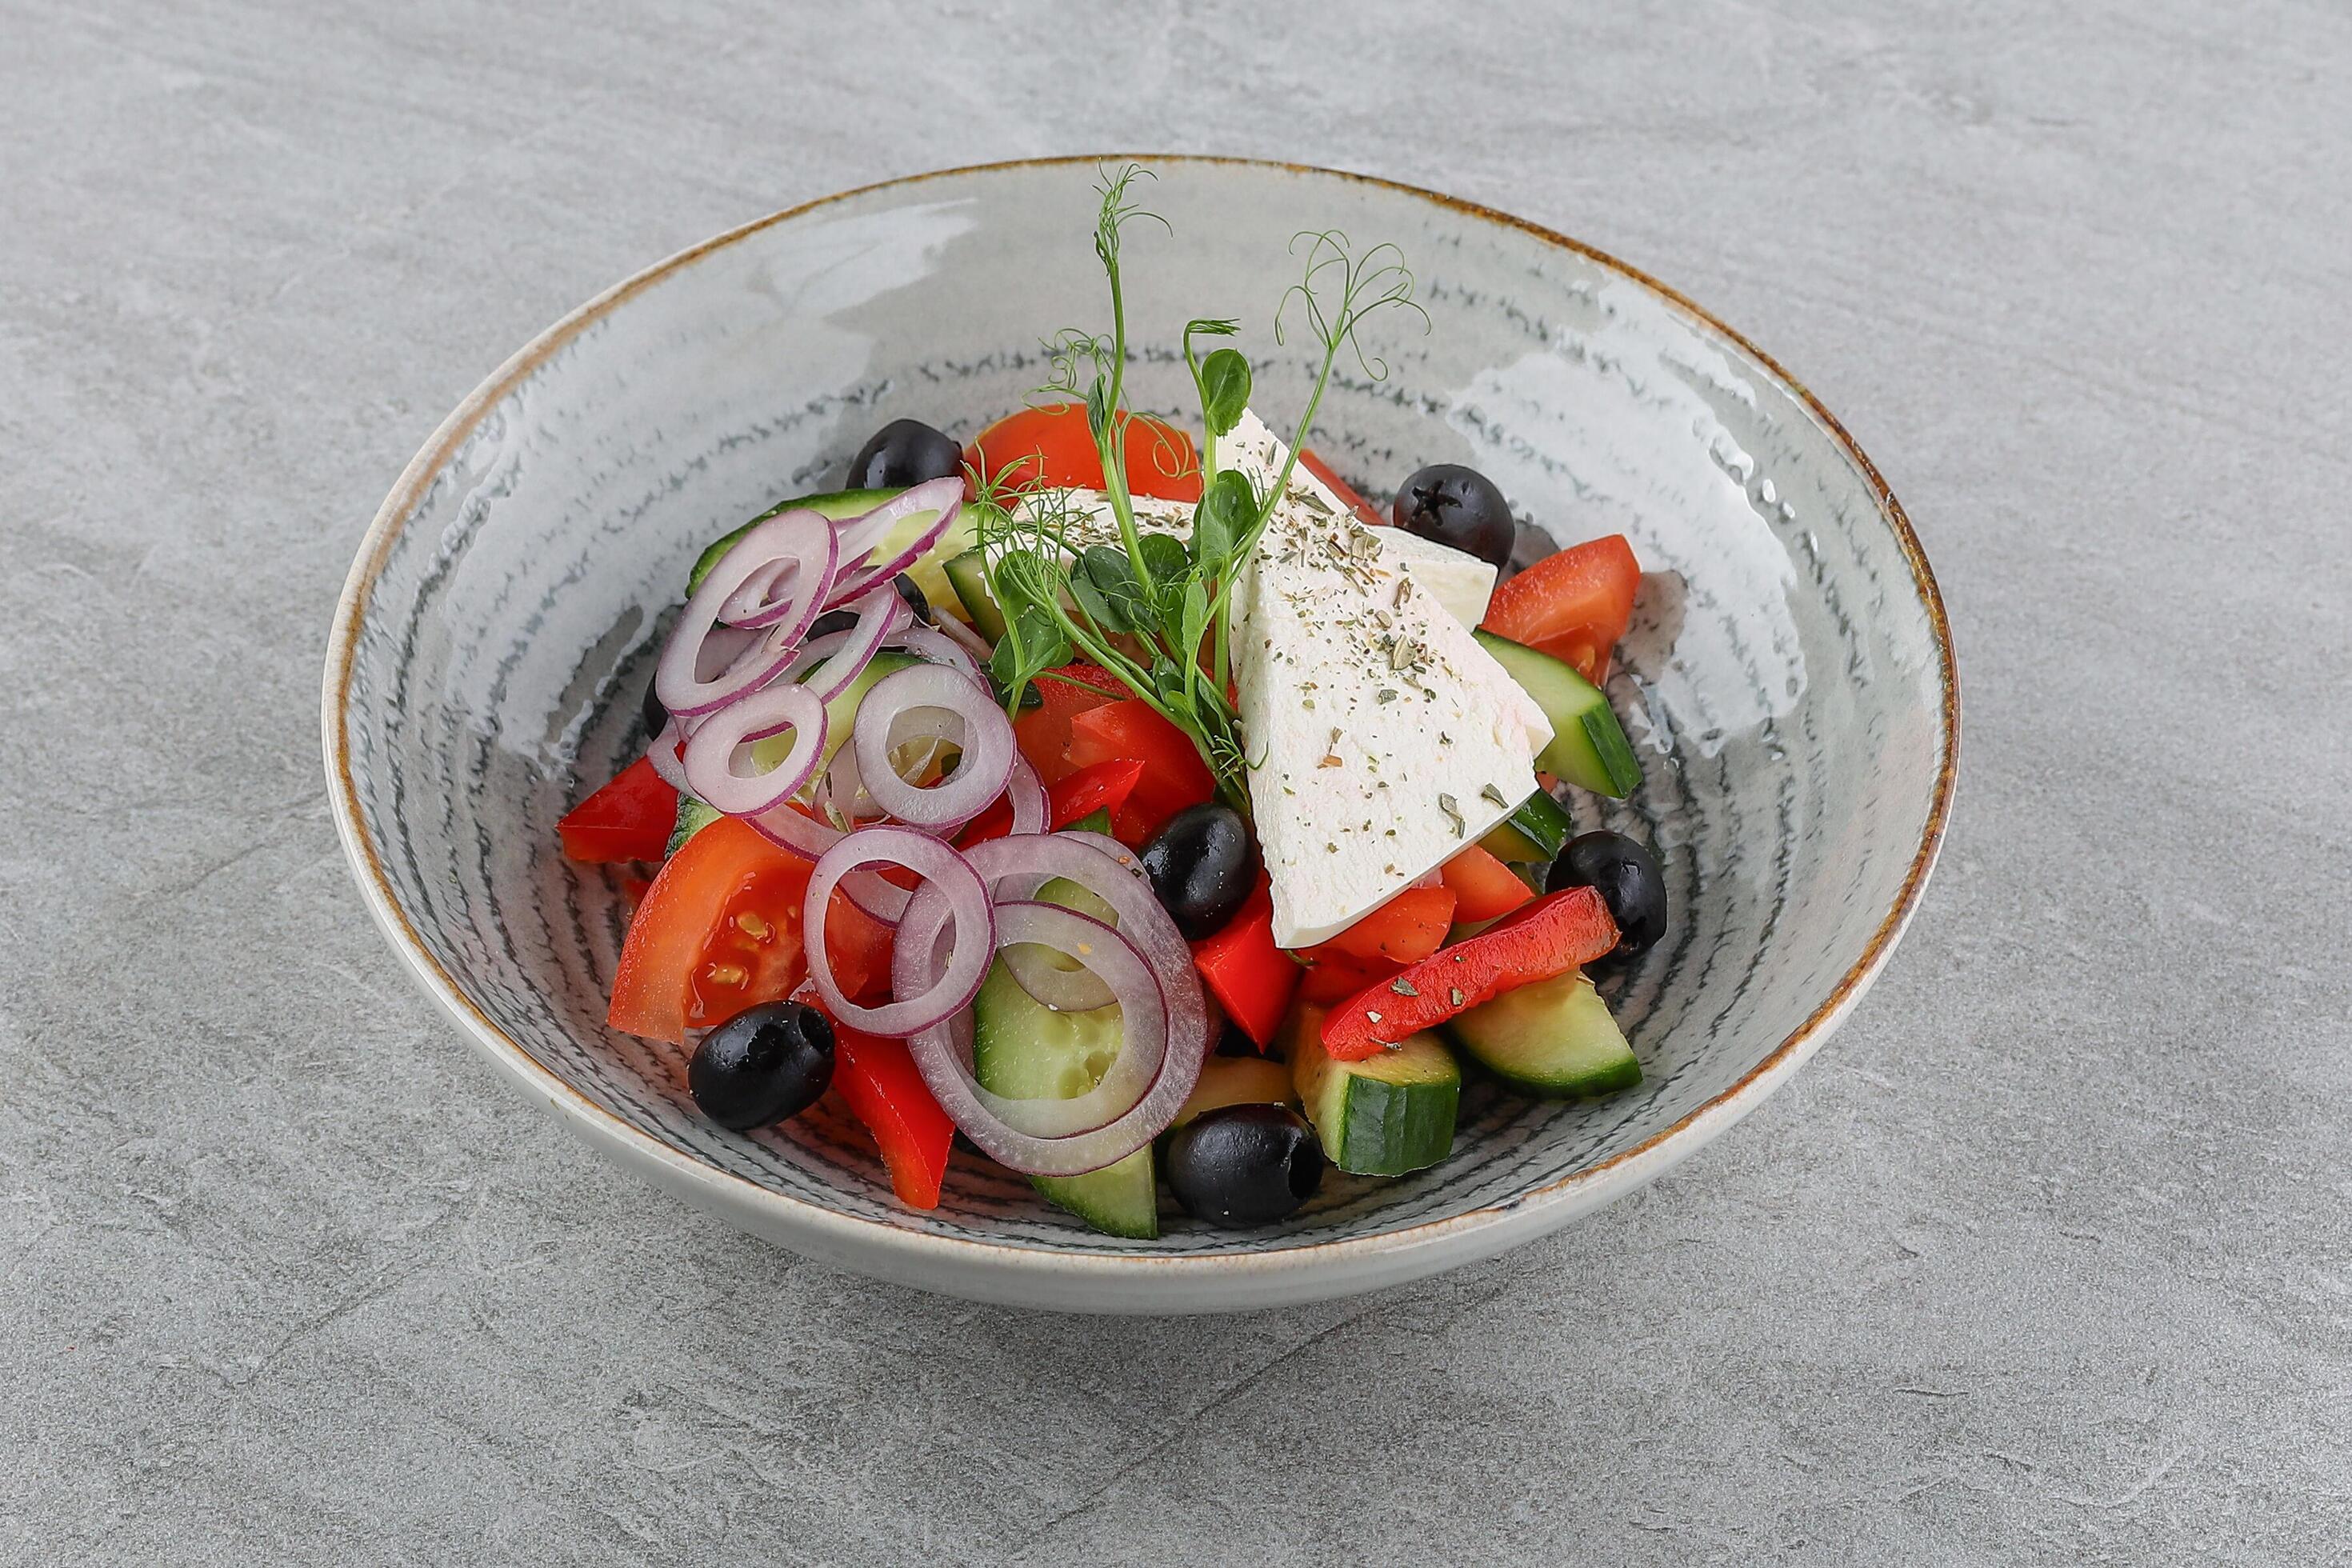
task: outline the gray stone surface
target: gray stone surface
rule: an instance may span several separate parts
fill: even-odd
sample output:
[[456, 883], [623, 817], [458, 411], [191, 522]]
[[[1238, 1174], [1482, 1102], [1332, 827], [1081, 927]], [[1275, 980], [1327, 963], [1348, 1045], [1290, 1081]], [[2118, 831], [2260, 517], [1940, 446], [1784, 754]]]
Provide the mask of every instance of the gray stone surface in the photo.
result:
[[[1393, 3], [1310, 22], [1180, 0], [1121, 25], [1104, 8], [570, 5], [488, 17], [454, 5], [0, 4], [0, 1562], [957, 1561], [2344, 1562], [2352, 1554], [2352, 977], [2351, 616], [2352, 20], [2332, 5], [1879, 7], [1709, 0], [1571, 20], [1522, 3], [1476, 30]], [[331, 837], [316, 762], [316, 670], [331, 605], [365, 518], [439, 416], [512, 347], [592, 290], [680, 245], [788, 202], [929, 165], [1104, 147], [1240, 152], [1354, 166], [1452, 190], [1572, 231], [1676, 283], [1753, 334], [1842, 413], [1913, 510], [1951, 602], [1968, 698], [1964, 783], [1942, 871], [1905, 950], [1843, 1035], [1762, 1113], [1644, 1194], [1496, 1264], [1357, 1301], [1222, 1321], [1064, 1321], [965, 1307], [832, 1275], [733, 1235], [603, 1165], [494, 1081], [411, 988], [358, 908]]]

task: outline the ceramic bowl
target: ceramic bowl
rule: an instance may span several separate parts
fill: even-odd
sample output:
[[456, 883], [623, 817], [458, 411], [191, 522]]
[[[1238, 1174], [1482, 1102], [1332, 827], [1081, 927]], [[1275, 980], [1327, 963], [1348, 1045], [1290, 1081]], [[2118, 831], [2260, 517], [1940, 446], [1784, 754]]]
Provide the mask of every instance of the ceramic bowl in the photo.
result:
[[1297, 331], [1279, 346], [1270, 328], [1306, 226], [1399, 245], [1430, 320], [1380, 319], [1324, 400], [1313, 444], [1371, 498], [1428, 461], [1468, 462], [1496, 479], [1525, 519], [1566, 542], [1622, 531], [1647, 568], [1634, 625], [1608, 684], [1647, 776], [1628, 802], [1575, 801], [1580, 825], [1620, 826], [1658, 847], [1673, 898], [1671, 934], [1613, 989], [1645, 1076], [1640, 1089], [1591, 1105], [1529, 1102], [1472, 1085], [1451, 1159], [1396, 1182], [1335, 1177], [1293, 1220], [1257, 1231], [1210, 1230], [1172, 1211], [1155, 1243], [1106, 1238], [1039, 1203], [1021, 1180], [959, 1152], [939, 1210], [897, 1205], [864, 1132], [829, 1101], [774, 1131], [740, 1137], [704, 1121], [685, 1092], [681, 1052], [614, 1033], [602, 1021], [629, 909], [617, 875], [560, 856], [556, 819], [642, 748], [638, 700], [689, 563], [707, 541], [782, 497], [835, 488], [867, 432], [905, 415], [965, 437], [1045, 380], [1040, 337], [1108, 316], [1091, 232], [1096, 159], [965, 169], [867, 187], [782, 213], [681, 253], [595, 299], [521, 350], [449, 416], [398, 481], [364, 539], [331, 631], [323, 705], [330, 794], [362, 893], [399, 954], [491, 1065], [604, 1154], [736, 1225], [824, 1261], [938, 1291], [1059, 1310], [1181, 1311], [1252, 1308], [1356, 1292], [1501, 1252], [1649, 1181], [1750, 1110], [1819, 1047], [1887, 960], [1926, 883], [1949, 807], [1958, 739], [1957, 688], [1943, 613], [1921, 547], [1875, 468], [1822, 406], [1746, 340], [1661, 285], [1560, 235], [1443, 196], [1365, 177], [1267, 163], [1154, 157], [1145, 199], [1171, 226], [1131, 229], [1127, 261], [1139, 405], [1180, 414], [1191, 400], [1175, 335], [1192, 315], [1234, 316], [1257, 370], [1255, 405], [1279, 426], [1301, 408], [1313, 367]]

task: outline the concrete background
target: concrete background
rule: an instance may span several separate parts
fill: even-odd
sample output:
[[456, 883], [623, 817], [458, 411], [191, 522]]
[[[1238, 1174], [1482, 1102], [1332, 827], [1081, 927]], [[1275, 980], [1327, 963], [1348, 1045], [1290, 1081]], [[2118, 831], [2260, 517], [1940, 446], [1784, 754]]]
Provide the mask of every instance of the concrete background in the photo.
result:
[[[1314, 19], [1272, 5], [637, 6], [601, 0], [483, 16], [440, 5], [0, 4], [0, 1562], [1453, 1561], [1950, 1563], [2352, 1561], [2352, 20], [2339, 5], [2151, 0], [1927, 8], [1740, 0], [1588, 10], [1364, 5]], [[1644, 1194], [1496, 1264], [1361, 1300], [1231, 1321], [1088, 1321], [972, 1309], [828, 1274], [725, 1231], [604, 1167], [494, 1081], [408, 986], [349, 889], [320, 798], [314, 695], [328, 613], [365, 519], [439, 416], [513, 346], [609, 280], [725, 226], [845, 185], [950, 163], [1111, 147], [1265, 153], [1441, 186], [1578, 234], [1675, 283], [1752, 334], [1837, 409], [1909, 504], [1948, 594], [1967, 688], [1965, 774], [1943, 868], [1904, 951], [1840, 1038], [1762, 1113]]]

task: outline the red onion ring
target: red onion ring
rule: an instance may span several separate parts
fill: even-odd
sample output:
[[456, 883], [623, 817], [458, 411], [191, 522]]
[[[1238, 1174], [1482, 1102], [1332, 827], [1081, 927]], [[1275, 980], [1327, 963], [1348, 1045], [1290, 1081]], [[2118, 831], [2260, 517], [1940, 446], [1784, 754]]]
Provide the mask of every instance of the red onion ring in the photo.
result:
[[[1141, 955], [1159, 986], [1166, 1017], [1166, 1054], [1147, 1092], [1128, 1112], [1099, 1128], [1065, 1137], [1043, 1138], [1020, 1131], [990, 1111], [969, 1068], [969, 1016], [954, 1016], [909, 1037], [918, 1068], [952, 1121], [986, 1152], [1009, 1167], [1031, 1174], [1068, 1175], [1100, 1168], [1146, 1145], [1170, 1124], [1196, 1083], [1207, 1043], [1207, 1014], [1188, 947], [1146, 883], [1111, 870], [1121, 863], [1086, 841], [1097, 836], [1062, 833], [988, 840], [965, 851], [968, 864], [986, 883], [1065, 876], [1109, 903], [1119, 921], [1118, 934]], [[948, 912], [927, 888], [902, 921], [894, 957], [894, 987], [909, 991], [925, 985], [940, 966], [940, 938], [947, 930]]]
[[[762, 686], [789, 664], [808, 620], [787, 614], [714, 677], [704, 677], [705, 648], [719, 627], [719, 613], [749, 581], [786, 559], [800, 560], [803, 550], [834, 551], [836, 545], [814, 542], [809, 524], [814, 514], [803, 510], [784, 513], [756, 524], [712, 569], [692, 594], [656, 664], [654, 685], [656, 694], [672, 714], [690, 716], [713, 710]], [[812, 593], [800, 606], [813, 614], [819, 597]], [[815, 582], [816, 568], [810, 567], [811, 585], [822, 589], [825, 584]]]
[[1017, 746], [1004, 792], [1011, 807], [1012, 818], [1011, 833], [1017, 835], [1041, 834], [1048, 830], [1050, 798], [1048, 792], [1026, 756], [1020, 752]]
[[789, 625], [791, 637], [797, 642], [835, 587], [839, 563], [838, 538], [830, 521], [811, 510], [779, 515], [802, 518], [796, 552], [781, 555], [754, 570], [719, 608], [717, 618], [724, 624], [747, 629]]
[[646, 755], [656, 774], [680, 794], [691, 795], [692, 790], [688, 781], [680, 751], [688, 737], [681, 720], [673, 714], [650, 743]]
[[952, 615], [943, 611], [935, 616], [935, 625], [942, 636], [955, 642], [972, 657], [976, 666], [982, 666], [992, 657], [993, 649], [991, 644], [975, 630]]
[[[937, 664], [919, 663], [887, 674], [863, 696], [850, 742], [866, 793], [884, 810], [901, 822], [937, 832], [949, 832], [975, 817], [1004, 792], [1017, 752], [1013, 731], [1003, 710], [964, 674]], [[934, 786], [917, 786], [907, 782], [891, 764], [891, 752], [900, 743], [919, 734], [959, 741], [961, 757], [953, 773]], [[925, 725], [925, 714], [941, 715], [946, 726]]]
[[[756, 831], [780, 847], [814, 863], [848, 835], [843, 831], [812, 817], [787, 803], [747, 818]], [[897, 925], [906, 909], [912, 893], [869, 870], [858, 869], [845, 876], [839, 883], [844, 893], [866, 915], [885, 924]]]
[[[845, 836], [820, 857], [811, 876], [803, 911], [810, 975], [835, 1020], [871, 1034], [902, 1037], [934, 1027], [968, 1006], [985, 978], [994, 950], [994, 920], [985, 884], [961, 854], [934, 838], [904, 826], [871, 826]], [[864, 1007], [845, 995], [834, 975], [823, 935], [824, 916], [832, 889], [852, 872], [880, 865], [898, 865], [916, 872], [943, 903], [943, 918], [953, 931], [954, 942], [943, 967], [936, 963], [937, 933], [929, 940], [926, 977], [920, 985], [894, 984], [895, 1000], [876, 1008]]]
[[[834, 603], [842, 603], [897, 575], [944, 536], [961, 510], [964, 492], [961, 476], [947, 476], [908, 488], [867, 513], [839, 524], [843, 579], [834, 588]], [[897, 553], [884, 562], [867, 563], [866, 558], [885, 542], [891, 529], [904, 519], [925, 510], [934, 510], [939, 514]]]
[[905, 602], [887, 583], [863, 595], [847, 606], [858, 618], [854, 627], [808, 641], [782, 668], [782, 679], [805, 684], [821, 700], [830, 702], [850, 686], [893, 634], [904, 627], [912, 616]]
[[904, 650], [933, 663], [944, 665], [956, 669], [985, 686], [985, 678], [980, 668], [955, 640], [933, 627], [916, 623], [902, 628], [887, 639], [887, 647]]
[[1168, 1016], [1160, 988], [1140, 952], [1114, 928], [1080, 912], [1050, 903], [1013, 901], [995, 906], [1000, 955], [1034, 943], [1076, 957], [1084, 967], [1070, 973], [1087, 974], [1102, 992], [1106, 1005], [1121, 1005], [1124, 1037], [1118, 1058], [1087, 1093], [1064, 1100], [1013, 1099], [976, 1088], [978, 1102], [1013, 1131], [1037, 1138], [1065, 1138], [1102, 1127], [1131, 1110], [1144, 1097], [1159, 1074], [1168, 1048]]
[[[695, 730], [685, 749], [684, 770], [691, 793], [716, 809], [730, 815], [750, 816], [776, 807], [800, 790], [814, 773], [823, 751], [827, 721], [824, 704], [803, 686], [775, 686], [743, 697], [710, 716]], [[734, 771], [734, 758], [739, 746], [787, 730], [794, 731], [794, 743], [784, 760], [772, 770], [749, 775]]]

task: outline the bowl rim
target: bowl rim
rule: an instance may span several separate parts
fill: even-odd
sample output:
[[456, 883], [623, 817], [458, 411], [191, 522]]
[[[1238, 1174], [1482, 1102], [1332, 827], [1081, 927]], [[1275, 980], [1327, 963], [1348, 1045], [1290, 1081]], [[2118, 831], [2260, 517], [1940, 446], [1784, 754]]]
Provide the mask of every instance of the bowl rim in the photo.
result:
[[[600, 292], [524, 344], [469, 393], [411, 458], [368, 527], [340, 595], [325, 654], [321, 734], [330, 802], [341, 845], [370, 913], [415, 979], [496, 1068], [594, 1144], [657, 1166], [677, 1188], [729, 1211], [772, 1223], [771, 1234], [800, 1234], [838, 1257], [879, 1248], [901, 1279], [927, 1273], [926, 1263], [992, 1274], [1029, 1269], [1113, 1280], [1172, 1282], [1172, 1275], [1223, 1277], [1228, 1282], [1319, 1269], [1350, 1261], [1398, 1263], [1394, 1254], [1440, 1247], [1459, 1255], [1475, 1234], [1503, 1226], [1529, 1239], [1651, 1179], [1748, 1113], [1829, 1037], [1884, 967], [1922, 898], [1947, 830], [1956, 788], [1960, 727], [1959, 689], [1948, 620], [1934, 574], [1904, 509], [1873, 460], [1816, 395], [1748, 338], [1679, 291], [1606, 252], [1529, 220], [1440, 192], [1381, 176], [1286, 161], [1199, 154], [1110, 153], [1005, 160], [929, 171], [855, 186], [773, 212], [685, 247]], [[691, 1157], [596, 1105], [500, 1030], [430, 954], [394, 894], [362, 825], [344, 716], [361, 621], [392, 547], [434, 479], [490, 410], [589, 325], [698, 259], [775, 226], [849, 200], [939, 180], [1020, 170], [1094, 167], [1129, 161], [1152, 165], [1244, 168], [1336, 179], [1411, 197], [1562, 249], [1649, 290], [1706, 331], [1720, 334], [1782, 383], [1864, 477], [1906, 564], [1936, 644], [1940, 752], [1927, 816], [1904, 881], [1860, 955], [1806, 1018], [1729, 1087], [1643, 1142], [1549, 1184], [1453, 1215], [1386, 1232], [1228, 1253], [1162, 1255], [1142, 1249], [1066, 1251], [919, 1231], [828, 1210]]]

